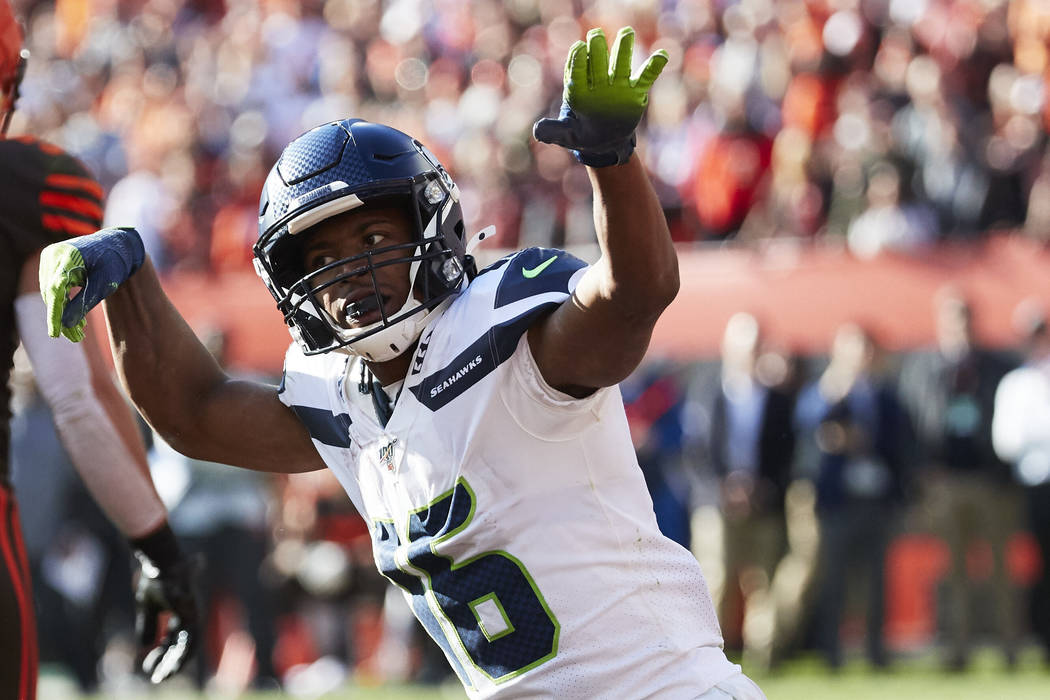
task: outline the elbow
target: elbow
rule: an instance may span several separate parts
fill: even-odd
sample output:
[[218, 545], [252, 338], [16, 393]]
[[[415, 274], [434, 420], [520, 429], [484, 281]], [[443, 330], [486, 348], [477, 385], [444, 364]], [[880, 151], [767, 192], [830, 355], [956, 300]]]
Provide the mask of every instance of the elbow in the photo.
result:
[[634, 295], [637, 302], [637, 315], [655, 318], [662, 314], [664, 310], [671, 305], [679, 293], [681, 284], [679, 272], [677, 264], [671, 264], [649, 277], [644, 284], [639, 286], [641, 293]]
[[681, 287], [681, 278], [676, 260], [661, 276], [658, 292], [658, 302], [660, 305], [660, 310], [666, 309], [676, 299]]
[[654, 323], [664, 311], [676, 298], [680, 288], [680, 281], [677, 266], [673, 266], [664, 270], [627, 279], [611, 274], [606, 278], [601, 296], [621, 319], [633, 323]]
[[201, 460], [203, 458], [196, 448], [199, 442], [191, 433], [185, 430], [171, 427], [162, 427], [153, 426], [156, 432], [167, 445], [177, 452], [191, 459], [196, 459]]

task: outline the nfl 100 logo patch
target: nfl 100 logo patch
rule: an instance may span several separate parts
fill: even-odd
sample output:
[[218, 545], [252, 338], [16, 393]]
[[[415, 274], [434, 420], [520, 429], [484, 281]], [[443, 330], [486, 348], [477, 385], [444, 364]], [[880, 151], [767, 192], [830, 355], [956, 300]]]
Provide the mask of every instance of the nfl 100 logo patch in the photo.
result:
[[391, 472], [395, 470], [394, 457], [394, 449], [399, 439], [395, 438], [391, 441], [379, 449], [379, 458], [380, 464], [384, 466], [387, 470]]

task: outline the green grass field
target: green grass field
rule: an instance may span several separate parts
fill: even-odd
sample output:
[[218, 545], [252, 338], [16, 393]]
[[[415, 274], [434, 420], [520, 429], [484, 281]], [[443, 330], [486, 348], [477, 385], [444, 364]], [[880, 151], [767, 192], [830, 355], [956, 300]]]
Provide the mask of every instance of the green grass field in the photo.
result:
[[[1044, 664], [1039, 653], [1034, 650], [1024, 656], [1016, 669], [1008, 671], [996, 653], [990, 651], [979, 654], [967, 672], [950, 674], [940, 670], [933, 655], [900, 661], [888, 672], [874, 672], [863, 662], [850, 663], [839, 673], [831, 674], [816, 660], [807, 659], [791, 662], [776, 674], [754, 677], [770, 700], [1050, 700], [1050, 666]], [[297, 696], [333, 700], [463, 700], [466, 696], [458, 686], [434, 687], [399, 686], [362, 687], [350, 685], [323, 695]], [[100, 700], [114, 697], [149, 700], [187, 700], [229, 697], [215, 694], [199, 695], [185, 688], [167, 687], [151, 693], [146, 689], [96, 697]], [[46, 679], [42, 684], [39, 700], [72, 700], [69, 685]], [[240, 695], [241, 700], [291, 700], [295, 695], [269, 692]]]

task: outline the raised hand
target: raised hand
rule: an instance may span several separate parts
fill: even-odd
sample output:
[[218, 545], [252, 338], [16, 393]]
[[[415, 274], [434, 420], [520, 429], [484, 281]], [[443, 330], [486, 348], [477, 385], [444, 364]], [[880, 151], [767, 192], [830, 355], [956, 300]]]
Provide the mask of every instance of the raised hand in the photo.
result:
[[609, 66], [609, 52], [603, 31], [597, 28], [589, 30], [586, 43], [578, 40], [570, 49], [565, 67], [563, 101], [558, 119], [543, 118], [535, 123], [533, 132], [536, 140], [569, 148], [581, 163], [595, 168], [625, 163], [633, 152], [636, 142], [634, 133], [647, 105], [649, 89], [669, 60], [666, 51], [660, 49], [651, 55], [636, 77], [631, 76], [631, 62], [634, 40], [634, 29], [625, 26], [618, 32], [613, 48], [614, 64]]
[[[115, 290], [143, 264], [145, 254], [141, 239], [135, 228], [106, 228], [93, 234], [49, 245], [41, 253], [39, 276], [40, 288], [47, 312], [48, 333], [53, 338], [61, 333], [74, 343], [84, 339], [87, 312]], [[76, 286], [81, 290], [70, 300], [69, 293]]]

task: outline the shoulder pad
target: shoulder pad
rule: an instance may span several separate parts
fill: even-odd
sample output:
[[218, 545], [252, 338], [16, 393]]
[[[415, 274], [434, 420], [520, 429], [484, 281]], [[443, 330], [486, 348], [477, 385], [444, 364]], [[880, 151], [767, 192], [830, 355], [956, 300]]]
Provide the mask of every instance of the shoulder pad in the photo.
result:
[[496, 291], [494, 308], [498, 308], [532, 296], [553, 292], [567, 294], [571, 293], [570, 281], [577, 272], [587, 266], [585, 262], [567, 252], [556, 249], [534, 247], [525, 249], [508, 260]]

